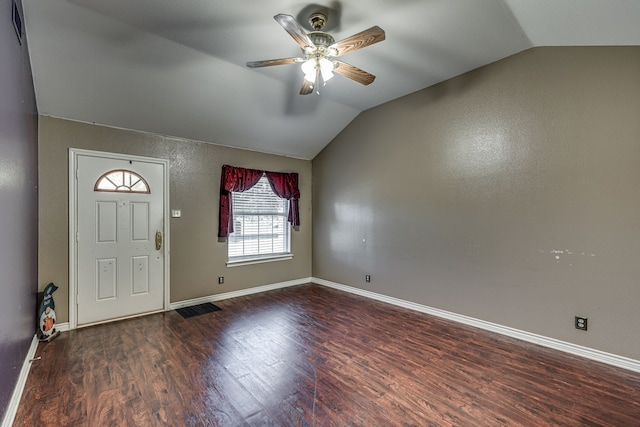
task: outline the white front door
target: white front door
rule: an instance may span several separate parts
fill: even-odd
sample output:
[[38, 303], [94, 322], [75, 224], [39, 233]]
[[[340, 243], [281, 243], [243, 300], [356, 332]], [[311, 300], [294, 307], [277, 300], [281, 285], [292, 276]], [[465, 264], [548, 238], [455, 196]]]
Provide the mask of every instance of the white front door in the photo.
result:
[[77, 231], [76, 240], [77, 260], [76, 264], [77, 310], [77, 324], [81, 325], [161, 310], [164, 308], [164, 239], [164, 171], [166, 164], [79, 154], [76, 158], [76, 211]]

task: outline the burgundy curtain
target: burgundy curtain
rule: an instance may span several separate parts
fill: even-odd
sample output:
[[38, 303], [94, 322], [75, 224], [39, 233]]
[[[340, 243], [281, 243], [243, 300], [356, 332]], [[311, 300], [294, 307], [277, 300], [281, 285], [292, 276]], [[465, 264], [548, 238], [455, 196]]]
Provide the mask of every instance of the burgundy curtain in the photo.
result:
[[222, 171], [220, 193], [219, 218], [219, 237], [226, 237], [234, 231], [232, 217], [232, 201], [231, 192], [244, 192], [254, 186], [259, 180], [265, 172], [257, 170], [240, 168], [224, 165]]
[[257, 170], [233, 167], [233, 166], [224, 165], [222, 169], [220, 192], [219, 219], [219, 230], [218, 237], [225, 238], [234, 231], [232, 217], [232, 201], [231, 192], [243, 192], [248, 190], [256, 184], [262, 176], [266, 174], [267, 178], [274, 193], [279, 197], [289, 200], [289, 208], [288, 221], [294, 226], [300, 226], [298, 201], [300, 194], [298, 186], [298, 173], [286, 173], [268, 172]]
[[298, 173], [284, 173], [266, 172], [266, 175], [272, 189], [278, 197], [289, 200], [289, 206], [288, 221], [294, 226], [300, 226], [298, 198], [300, 197], [300, 192], [298, 186]]

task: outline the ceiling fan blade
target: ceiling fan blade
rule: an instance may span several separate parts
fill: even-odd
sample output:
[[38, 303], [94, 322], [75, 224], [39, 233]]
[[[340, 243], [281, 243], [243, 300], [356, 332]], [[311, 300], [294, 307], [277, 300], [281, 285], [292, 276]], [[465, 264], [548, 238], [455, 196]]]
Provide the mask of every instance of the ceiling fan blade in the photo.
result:
[[335, 56], [340, 56], [355, 50], [363, 48], [381, 41], [385, 40], [385, 32], [379, 26], [373, 26], [373, 27], [337, 42], [330, 46], [329, 49], [335, 48], [338, 52]]
[[289, 15], [283, 14], [274, 15], [274, 19], [289, 33], [299, 46], [303, 49], [308, 46], [314, 47], [315, 46], [313, 42], [309, 37], [302, 26], [298, 23], [294, 17]]
[[314, 83], [309, 82], [306, 78], [303, 81], [303, 83], [300, 92], [301, 95], [306, 95], [312, 93], [315, 89], [317, 92], [317, 87], [320, 81], [320, 69], [316, 68], [315, 80]]
[[300, 95], [307, 95], [312, 93], [314, 88], [314, 84], [310, 82], [306, 79], [303, 79], [303, 82], [300, 91]]
[[369, 85], [375, 80], [375, 76], [361, 69], [346, 63], [342, 61], [335, 61], [335, 66], [333, 72], [344, 76], [364, 85]]
[[247, 61], [246, 66], [250, 68], [255, 68], [271, 66], [280, 65], [292, 64], [304, 61], [302, 58], [296, 58], [292, 57], [290, 58], [286, 58], [267, 60], [248, 62]]

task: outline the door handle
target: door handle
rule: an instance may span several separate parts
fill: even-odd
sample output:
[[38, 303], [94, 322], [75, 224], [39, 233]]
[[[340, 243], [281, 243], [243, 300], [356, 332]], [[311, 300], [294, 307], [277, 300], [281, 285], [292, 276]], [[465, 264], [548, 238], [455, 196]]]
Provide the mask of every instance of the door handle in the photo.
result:
[[163, 240], [162, 233], [159, 229], [156, 233], [155, 238], [155, 244], [156, 250], [160, 250], [162, 247], [162, 242]]

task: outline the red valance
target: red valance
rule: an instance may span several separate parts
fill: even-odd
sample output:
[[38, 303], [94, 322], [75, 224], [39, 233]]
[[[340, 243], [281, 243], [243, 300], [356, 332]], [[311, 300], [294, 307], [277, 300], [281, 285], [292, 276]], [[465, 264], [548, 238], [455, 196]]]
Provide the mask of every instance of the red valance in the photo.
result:
[[233, 232], [232, 209], [232, 203], [231, 192], [245, 192], [255, 185], [263, 175], [266, 175], [272, 189], [278, 197], [289, 200], [289, 208], [288, 221], [294, 226], [300, 226], [298, 199], [301, 195], [298, 186], [298, 173], [287, 173], [269, 172], [258, 170], [241, 168], [225, 165], [223, 165], [222, 172], [220, 189], [219, 222], [219, 230], [218, 237], [225, 238], [229, 236]]

